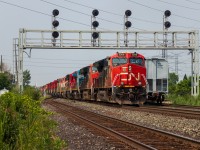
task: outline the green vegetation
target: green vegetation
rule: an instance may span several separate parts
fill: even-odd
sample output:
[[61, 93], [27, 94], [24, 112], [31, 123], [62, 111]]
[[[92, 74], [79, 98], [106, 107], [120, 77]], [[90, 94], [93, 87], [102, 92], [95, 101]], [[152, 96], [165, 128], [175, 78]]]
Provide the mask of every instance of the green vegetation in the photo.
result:
[[23, 85], [26, 86], [30, 84], [31, 77], [30, 72], [29, 70], [25, 70], [23, 73]]
[[0, 96], [0, 150], [26, 150], [31, 149], [29, 150], [35, 149], [44, 150], [48, 149], [49, 150], [59, 150], [64, 148], [67, 145], [62, 141], [55, 135], [56, 123], [48, 118], [52, 113], [48, 112], [41, 108], [41, 94], [39, 90], [34, 87], [30, 86], [30, 80], [31, 78], [30, 71], [26, 70], [23, 72], [24, 86], [24, 90], [23, 95], [20, 95], [17, 86], [13, 84], [13, 76], [8, 70], [4, 69], [2, 74], [0, 72], [0, 90], [4, 89], [4, 88], [12, 92], [7, 93]]
[[196, 98], [195, 97], [191, 97], [191, 95], [180, 96], [174, 95], [169, 94], [167, 99], [170, 99], [174, 105], [187, 105], [196, 106], [200, 106], [200, 96]]
[[178, 82], [179, 78], [175, 73], [169, 73], [169, 94], [167, 98], [171, 100], [173, 104], [187, 105], [200, 106], [200, 96], [198, 97], [192, 97], [191, 94], [191, 77], [188, 78], [185, 74], [184, 79]]
[[54, 129], [56, 125], [56, 123], [48, 119], [50, 114], [43, 110], [40, 105], [41, 101], [37, 100], [39, 91], [31, 92], [35, 89], [30, 87], [25, 91], [24, 95], [15, 94], [13, 93], [9, 93], [3, 94], [0, 98], [0, 149], [4, 150], [17, 149], [15, 150], [22, 149], [20, 150], [35, 149], [40, 149], [44, 150], [48, 149], [61, 150], [65, 145], [60, 139], [56, 137], [54, 133]]
[[8, 90], [10, 90], [12, 87], [12, 75], [10, 73], [6, 72], [4, 73], [0, 73], [0, 90], [6, 88]]

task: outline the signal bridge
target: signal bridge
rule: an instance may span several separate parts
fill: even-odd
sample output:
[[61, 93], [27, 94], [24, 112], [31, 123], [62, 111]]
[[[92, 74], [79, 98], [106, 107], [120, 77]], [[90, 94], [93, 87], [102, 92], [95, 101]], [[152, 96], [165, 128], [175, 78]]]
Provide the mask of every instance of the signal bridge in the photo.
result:
[[24, 49], [105, 49], [128, 50], [126, 49], [135, 50], [164, 50], [189, 50], [191, 53], [191, 62], [192, 88], [191, 93], [194, 97], [199, 95], [199, 35], [198, 31], [128, 31], [100, 31], [96, 30], [95, 33], [98, 33], [98, 37], [94, 38], [91, 35], [95, 32], [90, 30], [86, 31], [72, 30], [56, 30], [60, 36], [57, 38], [52, 38], [52, 34], [55, 30], [36, 30], [20, 29], [19, 34], [18, 45], [19, 51], [18, 66], [18, 82], [20, 90], [23, 91], [23, 53]]
[[[31, 30], [21, 29], [20, 32], [20, 38], [19, 36], [21, 46], [26, 49], [26, 48], [47, 49], [119, 49], [117, 50], [124, 49], [159, 49], [176, 50], [195, 49], [196, 43], [195, 41], [197, 32], [193, 31], [188, 32], [186, 31], [169, 31], [165, 32], [161, 31], [138, 31], [140, 32], [132, 31], [96, 31], [100, 36], [95, 40], [91, 38], [92, 30], [87, 31], [59, 30], [55, 30], [60, 34], [59, 38], [53, 40], [51, 37], [52, 30]], [[163, 34], [167, 34], [168, 38], [166, 45]], [[124, 34], [128, 34], [129, 39], [124, 39]]]

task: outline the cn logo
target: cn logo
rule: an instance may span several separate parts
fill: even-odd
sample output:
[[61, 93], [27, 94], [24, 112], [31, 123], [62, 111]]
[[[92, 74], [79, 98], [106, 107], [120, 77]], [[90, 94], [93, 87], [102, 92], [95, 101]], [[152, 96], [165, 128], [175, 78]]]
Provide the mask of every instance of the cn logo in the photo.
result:
[[132, 77], [135, 78], [136, 81], [139, 81], [141, 76], [139, 72], [137, 77], [132, 73], [130, 74], [129, 75], [129, 79], [127, 80], [131, 81]]

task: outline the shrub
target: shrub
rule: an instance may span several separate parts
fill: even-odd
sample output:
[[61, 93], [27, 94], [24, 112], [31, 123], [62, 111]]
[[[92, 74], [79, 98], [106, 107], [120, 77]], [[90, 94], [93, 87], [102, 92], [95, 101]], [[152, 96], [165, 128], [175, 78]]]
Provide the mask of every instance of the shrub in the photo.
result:
[[26, 95], [21, 95], [10, 93], [5, 93], [0, 98], [0, 148], [5, 150], [10, 149], [20, 149], [24, 150], [29, 149], [62, 149], [65, 145], [60, 139], [55, 137], [54, 132], [52, 129], [56, 126], [55, 122], [49, 120], [48, 118], [49, 114], [40, 107], [40, 101], [36, 101]]
[[41, 96], [40, 91], [39, 89], [29, 86], [25, 86], [23, 94], [26, 95], [27, 95], [33, 99], [34, 100], [39, 100]]

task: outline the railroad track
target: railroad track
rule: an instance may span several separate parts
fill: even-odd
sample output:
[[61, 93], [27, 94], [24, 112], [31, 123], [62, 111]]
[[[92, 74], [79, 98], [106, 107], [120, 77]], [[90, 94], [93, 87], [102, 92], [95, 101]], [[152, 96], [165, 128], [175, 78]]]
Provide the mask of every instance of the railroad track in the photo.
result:
[[135, 108], [128, 106], [124, 106], [123, 108], [125, 109], [141, 111], [150, 112], [154, 113], [167, 115], [174, 116], [184, 117], [190, 119], [200, 119], [200, 108], [199, 110], [197, 109], [192, 109], [192, 107], [188, 108], [182, 107], [171, 107], [167, 106], [169, 107], [161, 106], [146, 106], [137, 108], [136, 106]]
[[191, 109], [195, 109], [200, 110], [200, 106], [196, 106], [186, 105], [180, 105], [176, 104], [178, 105], [172, 104], [165, 104], [166, 108], [168, 105], [168, 107], [181, 108]]
[[123, 106], [113, 103], [108, 103], [104, 102], [94, 101], [88, 100], [90, 101], [77, 100], [83, 102], [94, 103], [100, 105], [114, 107], [121, 107], [123, 109], [135, 111], [151, 112], [152, 113], [161, 114], [165, 115], [172, 116], [182, 117], [190, 119], [200, 119], [200, 107], [196, 106], [192, 107], [192, 106], [179, 105], [175, 106], [171, 105], [161, 106], [150, 105], [146, 105], [139, 107], [132, 106], [128, 105], [121, 105]]
[[200, 141], [195, 140], [174, 134], [173, 134], [159, 130], [157, 130], [138, 125], [113, 118], [98, 114], [88, 111], [72, 106], [59, 102], [51, 100], [52, 101], [48, 101], [48, 103], [56, 108], [58, 112], [64, 115], [70, 116], [73, 118], [75, 118], [84, 123], [84, 125], [89, 126], [89, 128], [93, 128], [94, 131], [102, 133], [110, 137], [111, 141], [115, 144], [117, 148], [122, 149], [158, 149], [162, 150], [163, 149], [167, 150], [174, 149], [192, 149], [196, 150], [198, 149], [200, 150]]

